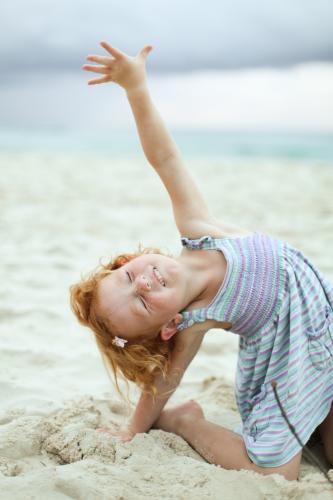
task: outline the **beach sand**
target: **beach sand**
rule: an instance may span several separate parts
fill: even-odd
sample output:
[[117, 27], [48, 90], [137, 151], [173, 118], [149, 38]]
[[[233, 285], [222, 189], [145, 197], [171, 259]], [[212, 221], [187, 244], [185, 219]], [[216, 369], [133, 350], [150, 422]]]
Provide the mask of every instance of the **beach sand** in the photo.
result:
[[[157, 430], [138, 435], [131, 442], [123, 444], [109, 435], [96, 432], [98, 426], [118, 427], [125, 422], [130, 410], [119, 398], [106, 373], [91, 332], [78, 324], [69, 307], [69, 286], [83, 274], [94, 268], [98, 262], [125, 250], [134, 250], [139, 242], [176, 253], [181, 249], [166, 193], [157, 176], [144, 159], [126, 159], [88, 154], [0, 153], [1, 172], [0, 253], [1, 261], [0, 364], [0, 499], [83, 499], [214, 499], [333, 498], [333, 488], [316, 468], [303, 459], [299, 481], [289, 482], [279, 475], [263, 476], [247, 471], [229, 471], [207, 463], [180, 437]], [[333, 165], [284, 161], [211, 159], [187, 160], [216, 217], [250, 230], [265, 231], [296, 246], [306, 253], [326, 276], [333, 282], [333, 226]], [[170, 401], [170, 405], [194, 398], [202, 405], [207, 418], [233, 430], [240, 423], [233, 392], [238, 340], [236, 335], [220, 330], [213, 330], [207, 334], [199, 353], [190, 366], [179, 388]], [[311, 446], [324, 465], [325, 461], [320, 442]], [[138, 396], [133, 388], [132, 399]]]

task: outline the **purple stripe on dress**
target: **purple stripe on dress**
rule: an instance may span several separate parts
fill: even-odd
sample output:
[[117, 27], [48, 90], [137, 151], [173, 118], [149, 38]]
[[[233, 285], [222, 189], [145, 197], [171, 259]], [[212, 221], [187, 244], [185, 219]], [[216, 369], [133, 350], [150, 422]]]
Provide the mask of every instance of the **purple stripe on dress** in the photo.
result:
[[[248, 314], [246, 319], [240, 326], [239, 324], [239, 329], [245, 330], [251, 326], [249, 325], [259, 322], [260, 312], [260, 307], [258, 307], [260, 303], [263, 303], [264, 299], [264, 295], [266, 291], [269, 287], [269, 283], [266, 283], [266, 287], [259, 287], [259, 295], [257, 296], [257, 300], [252, 309], [252, 314]], [[254, 279], [256, 275], [256, 271], [259, 276], [261, 275], [267, 276], [266, 271], [266, 259], [263, 259], [262, 263], [263, 267], [257, 271], [258, 267], [258, 262], [254, 258], [255, 263], [254, 264], [254, 268], [252, 277], [254, 284]], [[264, 248], [264, 241], [261, 242]]]
[[[267, 312], [272, 313], [275, 309], [279, 296], [279, 289], [281, 285], [279, 282], [280, 280], [280, 263], [276, 253], [278, 249], [278, 245], [275, 245], [275, 249], [273, 244], [270, 250], [272, 250], [274, 265], [272, 266], [274, 270], [274, 281], [278, 281], [278, 286], [274, 287], [272, 282], [267, 282], [265, 287], [263, 287], [259, 296], [259, 303], [264, 302], [263, 297], [264, 293], [271, 294], [272, 290], [276, 293], [271, 296], [269, 295], [271, 304]], [[259, 307], [254, 309], [253, 315], [250, 315], [248, 319], [243, 326], [245, 328], [250, 322], [259, 321], [260, 313], [262, 312]], [[267, 267], [268, 263], [266, 259], [263, 259], [264, 264], [262, 270], [262, 276], [269, 277], [269, 273], [267, 271]], [[262, 242], [264, 248], [268, 246], [268, 242], [265, 238]]]

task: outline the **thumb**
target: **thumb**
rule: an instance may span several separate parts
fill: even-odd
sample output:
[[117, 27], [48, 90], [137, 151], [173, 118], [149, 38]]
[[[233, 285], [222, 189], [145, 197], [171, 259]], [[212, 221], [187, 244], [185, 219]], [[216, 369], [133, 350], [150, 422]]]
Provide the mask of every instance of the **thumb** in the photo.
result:
[[153, 46], [149, 45], [144, 46], [139, 52], [138, 56], [141, 57], [146, 58], [151, 51], [153, 50]]

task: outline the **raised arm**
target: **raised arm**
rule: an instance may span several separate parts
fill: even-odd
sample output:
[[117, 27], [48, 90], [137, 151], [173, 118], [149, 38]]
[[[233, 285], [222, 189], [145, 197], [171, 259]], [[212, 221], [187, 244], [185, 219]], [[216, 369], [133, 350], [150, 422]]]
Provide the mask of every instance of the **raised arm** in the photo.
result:
[[153, 102], [147, 84], [138, 88], [127, 90], [127, 95], [135, 120], [141, 143], [147, 159], [157, 172], [168, 192], [172, 205], [176, 224], [180, 234], [192, 237], [198, 237], [216, 232], [216, 222], [211, 214], [205, 201], [196, 183], [186, 167], [179, 149], [165, 125]]
[[[179, 149], [165, 125], [151, 98], [148, 87], [145, 64], [146, 58], [153, 47], [147, 45], [134, 57], [129, 56], [105, 42], [101, 42], [102, 47], [113, 57], [97, 56], [88, 56], [88, 60], [98, 63], [103, 66], [83, 65], [84, 69], [105, 75], [87, 82], [91, 85], [112, 81], [124, 88], [134, 116], [141, 143], [147, 160], [154, 168], [160, 177], [168, 192], [172, 203], [176, 224], [180, 233], [192, 237], [197, 237], [207, 234], [214, 236], [221, 236], [221, 226], [211, 214], [199, 189], [184, 163]], [[226, 225], [226, 230], [234, 228]]]

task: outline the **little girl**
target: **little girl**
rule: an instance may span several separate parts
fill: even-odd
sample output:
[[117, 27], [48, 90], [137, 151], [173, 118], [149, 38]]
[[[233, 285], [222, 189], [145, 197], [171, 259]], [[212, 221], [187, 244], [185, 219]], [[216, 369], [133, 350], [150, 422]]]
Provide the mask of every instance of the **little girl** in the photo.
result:
[[[147, 45], [133, 58], [105, 42], [100, 43], [109, 55], [91, 55], [86, 58], [97, 65], [84, 64], [84, 69], [101, 75], [89, 81], [90, 85], [111, 82], [117, 83], [124, 89], [135, 118], [138, 131], [146, 158], [159, 175], [169, 194], [183, 249], [178, 257], [164, 255], [157, 249], [141, 249], [136, 253], [120, 255], [71, 288], [71, 305], [80, 322], [92, 329], [104, 360], [113, 371], [118, 389], [117, 374], [121, 373], [127, 379], [136, 383], [142, 390], [136, 409], [126, 429], [115, 433], [124, 441], [130, 441], [135, 434], [147, 432], [153, 427], [180, 435], [208, 461], [228, 469], [247, 469], [265, 474], [278, 473], [289, 479], [297, 479], [302, 450], [281, 414], [271, 384], [276, 381], [278, 395], [291, 422], [304, 445], [317, 428], [323, 441], [327, 459], [333, 465], [333, 287], [299, 250], [266, 234], [251, 232], [216, 220], [211, 214], [198, 188], [184, 164], [180, 151], [168, 132], [151, 99], [147, 84], [145, 61], [152, 47]], [[207, 421], [200, 406], [193, 401], [168, 410], [162, 409], [179, 384], [186, 369], [198, 351], [204, 336], [210, 328], [221, 328], [239, 335], [239, 350], [235, 394], [243, 425], [241, 434]]]

